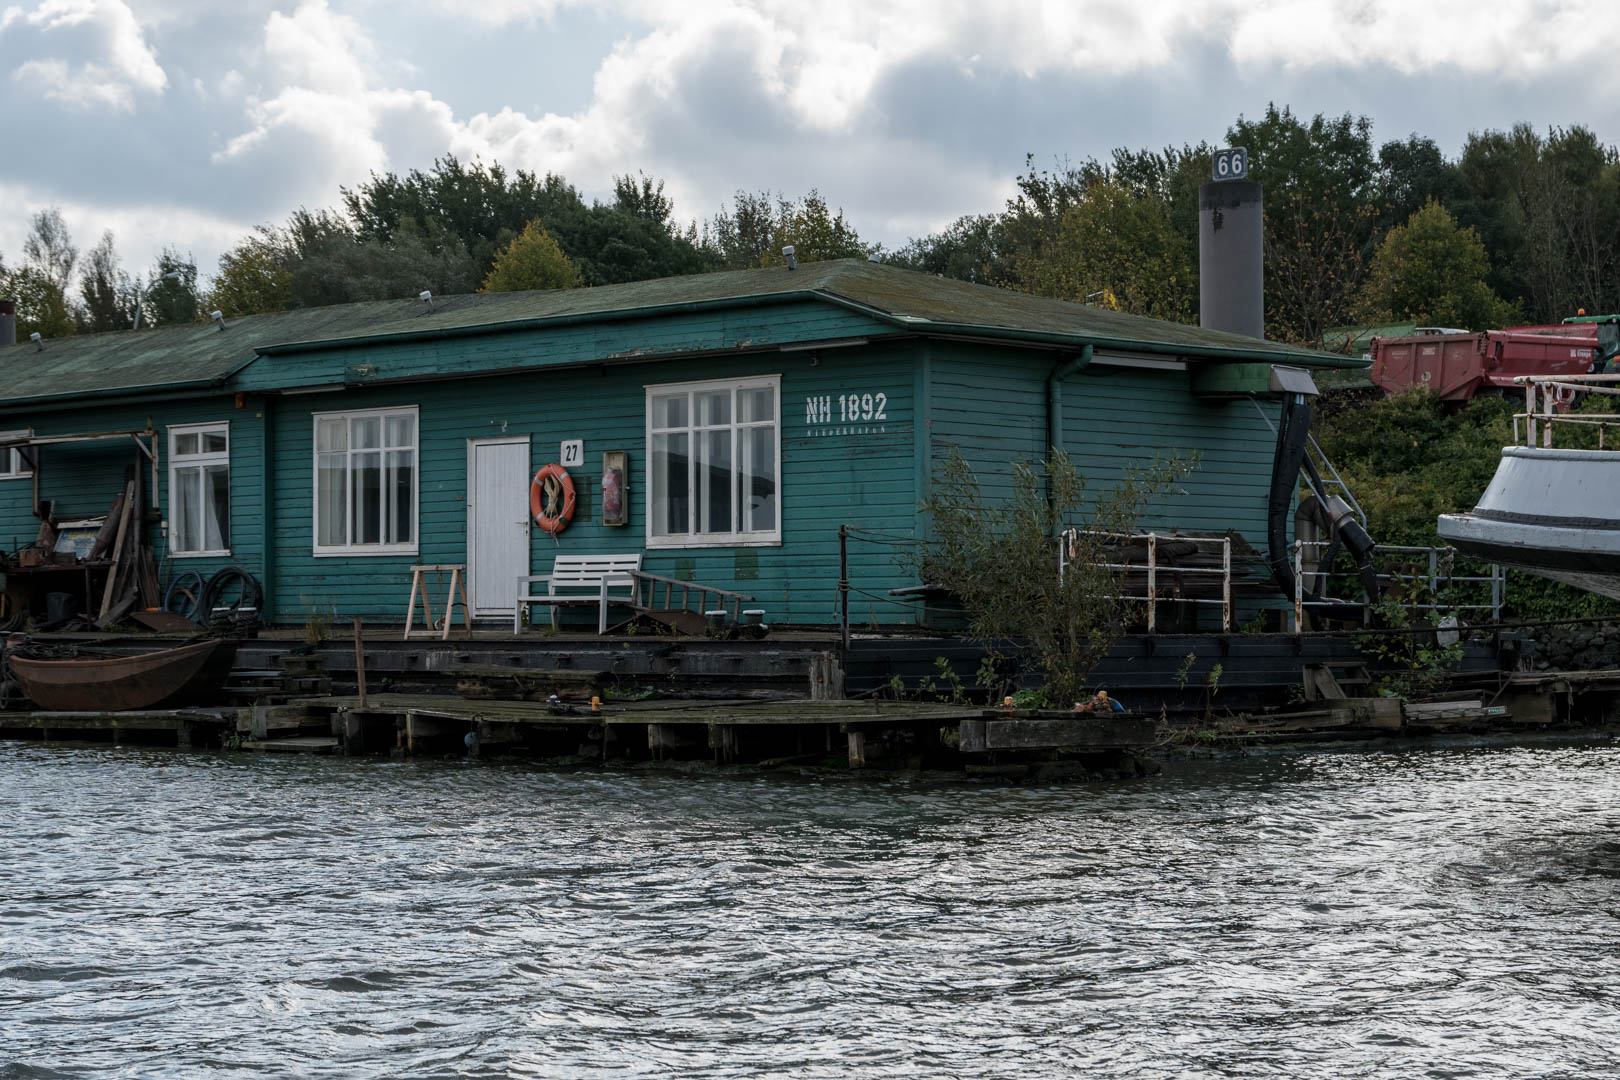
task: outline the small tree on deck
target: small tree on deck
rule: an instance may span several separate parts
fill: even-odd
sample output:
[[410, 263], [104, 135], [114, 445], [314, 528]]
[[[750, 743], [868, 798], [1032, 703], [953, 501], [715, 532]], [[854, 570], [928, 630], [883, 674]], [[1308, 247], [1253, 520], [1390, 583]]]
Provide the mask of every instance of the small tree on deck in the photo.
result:
[[[913, 558], [923, 581], [942, 586], [959, 599], [969, 619], [969, 635], [983, 641], [1018, 641], [1044, 677], [1046, 697], [1056, 706], [1079, 698], [1087, 675], [1129, 622], [1129, 605], [1120, 599], [1114, 572], [1105, 568], [1109, 534], [1134, 532], [1148, 499], [1169, 489], [1192, 466], [1176, 458], [1127, 475], [1117, 484], [1088, 501], [1086, 480], [1060, 450], [1038, 467], [1024, 460], [1014, 464], [1008, 498], [988, 501], [972, 468], [954, 448], [939, 469], [922, 508], [931, 518], [931, 538]], [[1058, 574], [1059, 530], [1074, 527], [1066, 540], [1066, 570]]]

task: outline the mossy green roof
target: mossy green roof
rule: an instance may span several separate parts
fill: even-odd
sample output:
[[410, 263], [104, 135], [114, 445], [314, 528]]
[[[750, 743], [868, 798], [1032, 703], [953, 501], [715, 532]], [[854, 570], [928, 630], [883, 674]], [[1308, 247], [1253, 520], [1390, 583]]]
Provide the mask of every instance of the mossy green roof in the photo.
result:
[[366, 302], [227, 319], [228, 330], [207, 322], [135, 332], [116, 332], [49, 340], [40, 351], [26, 342], [0, 352], [7, 378], [0, 402], [226, 387], [233, 375], [265, 353], [511, 330], [591, 319], [631, 319], [686, 310], [774, 300], [834, 303], [869, 315], [903, 333], [970, 336], [1177, 354], [1194, 358], [1242, 360], [1321, 366], [1363, 366], [1350, 358], [923, 274], [860, 260], [839, 260], [782, 268], [711, 273], [581, 289], [436, 297], [431, 305], [416, 299]]

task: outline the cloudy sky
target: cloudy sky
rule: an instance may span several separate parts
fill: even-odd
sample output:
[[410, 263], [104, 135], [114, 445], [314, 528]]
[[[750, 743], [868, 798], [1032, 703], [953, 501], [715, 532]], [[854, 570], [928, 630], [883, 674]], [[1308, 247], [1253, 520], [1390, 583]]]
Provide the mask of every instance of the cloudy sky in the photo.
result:
[[1113, 147], [1221, 140], [1230, 121], [1278, 101], [1300, 113], [1367, 114], [1379, 141], [1424, 132], [1454, 155], [1469, 132], [1527, 121], [1538, 127], [1584, 122], [1608, 142], [1620, 142], [1620, 94], [1611, 87], [1620, 5], [1610, 0], [824, 0], [229, 0], [0, 0], [0, 133], [0, 257], [16, 261], [32, 210], [59, 205], [82, 248], [111, 227], [127, 263], [142, 269], [167, 242], [194, 253], [204, 273], [253, 224], [280, 222], [294, 207], [328, 205], [369, 172], [425, 166], [444, 153], [562, 174], [590, 197], [610, 191], [612, 175], [640, 170], [664, 179], [682, 220], [709, 216], [739, 188], [800, 194], [814, 187], [846, 211], [864, 237], [893, 246], [968, 213], [997, 209], [1030, 151], [1041, 164], [1105, 154]]

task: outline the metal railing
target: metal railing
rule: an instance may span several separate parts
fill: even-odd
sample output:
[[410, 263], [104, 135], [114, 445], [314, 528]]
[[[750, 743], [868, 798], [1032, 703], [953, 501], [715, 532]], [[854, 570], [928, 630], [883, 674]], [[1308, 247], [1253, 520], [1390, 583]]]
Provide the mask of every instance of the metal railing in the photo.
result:
[[1551, 449], [1554, 445], [1554, 432], [1564, 425], [1563, 430], [1596, 427], [1598, 449], [1605, 449], [1606, 432], [1609, 427], [1620, 427], [1620, 412], [1568, 413], [1577, 395], [1591, 394], [1611, 398], [1620, 398], [1620, 374], [1573, 376], [1519, 376], [1513, 382], [1525, 388], [1525, 411], [1514, 415], [1514, 440], [1530, 447], [1540, 446]]
[[[1068, 529], [1058, 538], [1058, 571], [1060, 582], [1068, 566], [1074, 565], [1077, 556], [1078, 536], [1083, 535], [1146, 542], [1146, 557], [1144, 562], [1096, 562], [1098, 568], [1127, 573], [1133, 571], [1146, 572], [1146, 592], [1140, 595], [1127, 593], [1113, 595], [1115, 599], [1141, 602], [1146, 605], [1146, 626], [1149, 633], [1157, 632], [1157, 605], [1164, 601], [1222, 606], [1222, 631], [1230, 631], [1233, 622], [1232, 583], [1232, 543], [1230, 537], [1191, 536], [1182, 534], [1132, 533]], [[1159, 540], [1187, 541], [1219, 545], [1222, 563], [1220, 567], [1161, 566], [1158, 557], [1158, 544]], [[1182, 595], [1178, 589], [1166, 594], [1160, 590], [1159, 575], [1161, 570], [1174, 575], [1207, 575], [1220, 577], [1220, 597], [1195, 597]]]
[[[1400, 600], [1407, 610], [1437, 612], [1488, 611], [1492, 622], [1500, 622], [1505, 588], [1505, 569], [1498, 564], [1486, 564], [1487, 573], [1471, 575], [1454, 573], [1459, 554], [1452, 548], [1397, 545], [1378, 545], [1374, 556], [1405, 555], [1423, 556], [1416, 569], [1388, 569], [1375, 572], [1375, 579], [1390, 587], [1381, 590], [1388, 594], [1398, 585], [1426, 585], [1428, 599]], [[1305, 548], [1325, 549], [1332, 542], [1295, 540], [1292, 545], [1294, 580], [1293, 633], [1300, 632], [1306, 607], [1342, 607], [1343, 600], [1310, 601], [1305, 598], [1306, 576], [1314, 579], [1327, 576], [1332, 568], [1319, 566], [1307, 572], [1304, 561]], [[1446, 592], [1475, 583], [1489, 586], [1489, 602], [1440, 601]], [[1363, 590], [1361, 601], [1364, 624], [1370, 621], [1371, 606]]]

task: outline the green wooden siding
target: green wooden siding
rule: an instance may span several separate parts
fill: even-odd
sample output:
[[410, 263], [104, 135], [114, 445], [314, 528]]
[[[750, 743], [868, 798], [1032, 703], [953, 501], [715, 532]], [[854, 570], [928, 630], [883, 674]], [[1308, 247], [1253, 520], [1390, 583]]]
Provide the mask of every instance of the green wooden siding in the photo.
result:
[[39, 524], [32, 514], [33, 485], [31, 479], [26, 477], [0, 478], [0, 544], [4, 544], [8, 552], [31, 542], [37, 534]]
[[1177, 458], [1195, 465], [1170, 493], [1155, 497], [1146, 507], [1141, 527], [1213, 536], [1235, 527], [1259, 551], [1265, 548], [1267, 498], [1275, 440], [1249, 400], [1212, 401], [1195, 398], [1189, 393], [1187, 372], [1139, 370], [1095, 365], [1066, 382], [1064, 396], [1064, 442], [1073, 462], [1091, 483], [1107, 487], [1118, 482], [1128, 467]]
[[[808, 352], [755, 358], [530, 373], [415, 386], [377, 387], [282, 398], [275, 413], [276, 612], [280, 622], [299, 622], [313, 612], [397, 622], [405, 615], [411, 565], [466, 562], [468, 439], [528, 435], [534, 468], [557, 459], [562, 439], [584, 439], [585, 465], [571, 472], [580, 498], [574, 522], [555, 539], [537, 528], [531, 531], [531, 571], [547, 573], [556, 553], [596, 554], [644, 551], [647, 488], [645, 385], [781, 374], [782, 546], [649, 549], [643, 562], [648, 571], [751, 594], [775, 624], [832, 622], [835, 616], [839, 524], [847, 522], [908, 537], [915, 522], [911, 345], [826, 351], [814, 365]], [[419, 409], [421, 533], [415, 555], [313, 555], [313, 414], [412, 405]], [[910, 619], [910, 610], [884, 601], [886, 589], [908, 583], [889, 545], [852, 550], [852, 570], [861, 589], [880, 597], [851, 606], [863, 618]], [[622, 528], [601, 526], [599, 496], [602, 451], [623, 449], [630, 454], [630, 523]], [[886, 420], [838, 424], [838, 395], [887, 394]], [[830, 397], [831, 424], [807, 423], [807, 399]]]
[[[1064, 441], [1073, 462], [1096, 488], [1105, 489], [1120, 480], [1127, 467], [1178, 458], [1194, 467], [1175, 484], [1175, 492], [1155, 496], [1145, 506], [1139, 528], [1213, 536], [1235, 528], [1262, 557], [1267, 548], [1265, 525], [1275, 438], [1251, 400], [1203, 400], [1190, 395], [1188, 372], [1116, 368], [1095, 365], [1066, 382], [1064, 397]], [[1267, 597], [1239, 597], [1233, 610], [1236, 622], [1247, 622], [1263, 608], [1282, 606], [1281, 593]], [[1209, 629], [1219, 628], [1218, 608], [1201, 604], [1195, 613], [1196, 625]], [[1250, 567], [1262, 582], [1270, 575], [1257, 564]]]
[[1009, 496], [1013, 465], [1019, 460], [1040, 460], [1046, 455], [1046, 377], [1055, 364], [1048, 354], [1019, 349], [953, 344], [931, 345], [931, 455], [934, 471], [953, 446], [974, 470], [986, 499], [1000, 499]]
[[[1063, 384], [1063, 447], [1092, 490], [1102, 492], [1118, 482], [1129, 468], [1144, 468], [1157, 459], [1197, 460], [1197, 466], [1170, 492], [1149, 502], [1142, 527], [1211, 535], [1236, 527], [1254, 546], [1264, 547], [1266, 506], [1274, 439], [1251, 401], [1207, 401], [1191, 396], [1186, 371], [1136, 369], [1095, 364]], [[1057, 363], [1044, 354], [963, 346], [934, 346], [932, 390], [932, 458], [936, 466], [953, 445], [973, 467], [988, 498], [1006, 495], [1013, 462], [1044, 458], [1047, 438], [1047, 378]]]
[[[1267, 501], [1275, 438], [1250, 400], [1208, 400], [1192, 397], [1186, 371], [1128, 368], [1096, 363], [1063, 383], [1063, 447], [1094, 493], [1106, 492], [1129, 471], [1176, 457], [1197, 464], [1170, 492], [1148, 501], [1140, 528], [1211, 536], [1234, 528], [1258, 551], [1265, 552]], [[1015, 461], [1043, 459], [1047, 451], [1047, 378], [1058, 362], [1049, 355], [994, 347], [934, 345], [932, 352], [930, 457], [936, 469], [951, 447], [957, 447], [977, 474], [986, 498], [1004, 498], [1010, 491], [1010, 475]], [[1246, 620], [1264, 603], [1240, 600], [1236, 617]], [[1211, 626], [1215, 609], [1200, 610], [1199, 618]]]
[[[397, 624], [404, 618], [412, 565], [467, 562], [467, 441], [528, 435], [532, 470], [558, 459], [561, 440], [584, 439], [584, 464], [572, 471], [580, 502], [573, 523], [557, 538], [532, 529], [529, 558], [532, 573], [548, 572], [557, 553], [645, 552], [648, 571], [750, 594], [774, 625], [831, 624], [837, 620], [838, 528], [850, 524], [851, 616], [857, 626], [912, 624], [920, 608], [888, 597], [888, 589], [918, 583], [903, 561], [925, 526], [916, 504], [945, 453], [956, 446], [974, 467], [989, 498], [1006, 496], [1013, 463], [1047, 453], [1047, 378], [1059, 360], [1051, 350], [891, 337], [892, 329], [826, 303], [779, 303], [424, 341], [410, 340], [266, 355], [215, 395], [0, 417], [0, 430], [29, 426], [42, 433], [140, 428], [150, 419], [162, 432], [159, 501], [168, 516], [167, 426], [225, 420], [231, 423], [232, 554], [229, 559], [167, 558], [165, 530], [153, 529], [163, 576], [238, 563], [265, 579], [269, 619], [294, 625], [315, 614]], [[1095, 364], [1064, 382], [1063, 445], [1097, 491], [1158, 457], [1197, 455], [1198, 468], [1149, 508], [1143, 527], [1211, 534], [1235, 527], [1262, 549], [1273, 438], [1251, 402], [1196, 399], [1186, 371], [1131, 369]], [[780, 374], [782, 543], [776, 546], [647, 548], [646, 386]], [[314, 556], [313, 414], [415, 405], [419, 415], [417, 549], [410, 554]], [[119, 489], [133, 449], [107, 445], [45, 447], [41, 497], [56, 500], [59, 516], [102, 515]], [[630, 455], [628, 526], [601, 526], [599, 498], [602, 453], [624, 450]], [[0, 480], [0, 542], [25, 543], [36, 534], [29, 480]], [[712, 352], [863, 336], [869, 343], [808, 351]], [[329, 392], [261, 396], [255, 389], [320, 386]], [[872, 415], [849, 416], [850, 399]]]
[[[257, 399], [251, 399], [239, 410], [231, 397], [156, 402], [137, 406], [94, 408], [0, 418], [5, 430], [30, 426], [40, 435], [145, 429], [149, 419], [158, 432], [159, 459], [157, 505], [162, 512], [163, 524], [149, 526], [148, 536], [164, 583], [173, 575], [192, 569], [206, 577], [222, 566], [236, 564], [261, 574], [263, 553], [262, 511], [264, 450], [262, 408]], [[168, 549], [168, 427], [174, 425], [226, 422], [230, 425], [231, 556], [225, 557], [172, 556]], [[53, 512], [59, 520], [102, 516], [123, 487], [126, 469], [137, 460], [133, 443], [127, 440], [53, 445], [40, 448], [40, 499], [53, 501]], [[32, 507], [33, 481], [21, 478], [0, 481], [0, 540], [10, 548], [33, 541], [39, 526]], [[150, 465], [143, 465], [143, 484], [150, 485]]]

